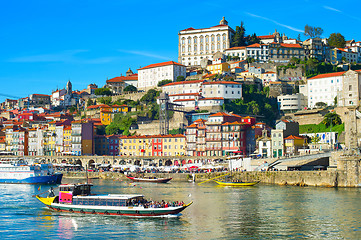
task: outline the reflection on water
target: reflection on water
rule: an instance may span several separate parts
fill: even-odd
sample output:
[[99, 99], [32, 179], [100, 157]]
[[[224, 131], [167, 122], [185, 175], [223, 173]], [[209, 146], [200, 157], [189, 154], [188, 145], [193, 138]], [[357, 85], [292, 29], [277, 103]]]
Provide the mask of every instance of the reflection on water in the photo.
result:
[[[140, 183], [132, 186], [127, 182], [100, 180], [93, 180], [95, 193], [142, 193], [147, 199], [160, 200], [181, 200], [185, 202], [194, 201], [193, 205], [186, 209], [180, 217], [162, 218], [137, 218], [118, 216], [87, 215], [55, 212], [47, 209], [31, 195], [39, 193], [38, 186], [28, 185], [0, 185], [0, 231], [3, 239], [26, 239], [43, 238], [66, 239], [80, 238], [89, 239], [104, 239], [116, 237], [130, 239], [301, 239], [305, 238], [314, 239], [360, 239], [361, 233], [361, 224], [359, 220], [361, 213], [361, 206], [359, 202], [361, 189], [341, 189], [261, 185], [243, 188], [221, 187], [210, 183], [199, 186], [193, 183], [180, 183], [160, 184]], [[49, 186], [42, 186], [41, 191], [46, 191]]]

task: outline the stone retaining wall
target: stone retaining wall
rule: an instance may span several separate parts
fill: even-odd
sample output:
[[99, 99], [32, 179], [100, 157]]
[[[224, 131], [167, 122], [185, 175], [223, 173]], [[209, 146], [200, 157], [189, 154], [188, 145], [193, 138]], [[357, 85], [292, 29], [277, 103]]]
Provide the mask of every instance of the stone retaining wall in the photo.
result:
[[[348, 175], [343, 171], [269, 171], [267, 172], [238, 172], [233, 174], [235, 179], [239, 179], [245, 181], [256, 181], [258, 180], [262, 183], [284, 185], [306, 186], [339, 187], [355, 187], [358, 185], [350, 185], [350, 181], [348, 179]], [[186, 182], [192, 179], [192, 174], [188, 173], [152, 173], [145, 176], [160, 177], [173, 177], [172, 181], [179, 181]], [[90, 172], [88, 175], [89, 178], [96, 178], [107, 179], [124, 180], [126, 179], [124, 175], [120, 173], [108, 172]], [[197, 183], [222, 175], [225, 173], [195, 173], [195, 179]], [[68, 172], [63, 174], [65, 178], [85, 178], [85, 172]]]

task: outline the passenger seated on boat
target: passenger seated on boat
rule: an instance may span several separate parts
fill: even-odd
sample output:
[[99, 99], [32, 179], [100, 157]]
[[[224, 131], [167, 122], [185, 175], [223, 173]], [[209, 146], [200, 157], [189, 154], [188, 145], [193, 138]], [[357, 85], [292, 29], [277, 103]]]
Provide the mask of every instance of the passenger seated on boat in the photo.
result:
[[55, 195], [53, 189], [53, 188], [52, 186], [49, 190], [49, 197], [54, 197]]

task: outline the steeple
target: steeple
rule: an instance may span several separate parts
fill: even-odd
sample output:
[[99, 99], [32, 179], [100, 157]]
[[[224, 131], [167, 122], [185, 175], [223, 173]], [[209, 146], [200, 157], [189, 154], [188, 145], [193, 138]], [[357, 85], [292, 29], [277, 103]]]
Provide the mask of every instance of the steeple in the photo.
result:
[[72, 85], [70, 81], [70, 79], [67, 83], [66, 88], [68, 94], [72, 94]]
[[219, 24], [222, 25], [228, 25], [228, 23], [225, 19], [225, 17], [223, 17]]
[[133, 74], [133, 71], [129, 68], [130, 69], [126, 72], [126, 76], [129, 76]]

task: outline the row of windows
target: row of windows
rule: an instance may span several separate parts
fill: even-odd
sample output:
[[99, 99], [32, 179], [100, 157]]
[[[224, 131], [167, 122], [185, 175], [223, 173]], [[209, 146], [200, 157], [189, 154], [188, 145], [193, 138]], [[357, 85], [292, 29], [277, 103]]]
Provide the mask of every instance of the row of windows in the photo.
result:
[[[208, 46], [210, 45], [205, 45], [205, 48], [204, 47], [204, 45], [200, 45], [198, 49], [198, 47], [199, 46], [195, 45], [193, 47], [193, 52], [197, 52], [198, 50], [199, 49], [200, 51], [204, 51], [204, 49], [207, 51], [210, 49], [213, 50], [215, 50], [215, 46], [214, 44], [211, 44], [211, 47]], [[217, 48], [216, 48], [217, 50], [221, 50], [221, 44], [219, 43], [216, 44]], [[186, 50], [185, 46], [182, 46], [181, 52], [185, 52], [187, 51]], [[188, 50], [187, 52], [191, 52], [192, 51], [192, 47], [190, 46], [188, 46]], [[227, 48], [226, 47], [226, 43], [223, 43], [223, 49]]]
[[[216, 38], [218, 40], [216, 41], [221, 41], [221, 37], [222, 36], [218, 35], [216, 37], [213, 35], [212, 34], [209, 38], [209, 36], [203, 37], [204, 36], [199, 37], [199, 42], [203, 44], [204, 38], [206, 42], [209, 42], [209, 39], [210, 37], [212, 42], [214, 42]], [[193, 43], [196, 44], [198, 41], [198, 37], [194, 37], [193, 39]], [[187, 40], [188, 44], [192, 44], [192, 39], [190, 36]], [[182, 44], [185, 44], [186, 43], [186, 39], [184, 38], [182, 38], [181, 41]], [[224, 42], [225, 40], [226, 42], [226, 35], [224, 34], [222, 38]]]

